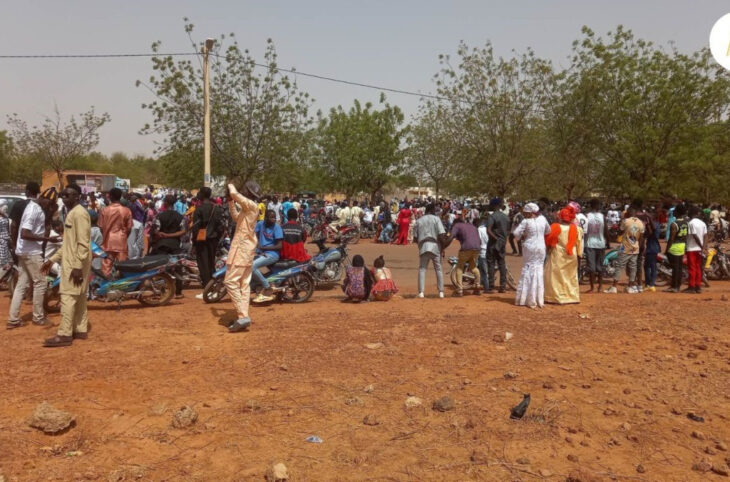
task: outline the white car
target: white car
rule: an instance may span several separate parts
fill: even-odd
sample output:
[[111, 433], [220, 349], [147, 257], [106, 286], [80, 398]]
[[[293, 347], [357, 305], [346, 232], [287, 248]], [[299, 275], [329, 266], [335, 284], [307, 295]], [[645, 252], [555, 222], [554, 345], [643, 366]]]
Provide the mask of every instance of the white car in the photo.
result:
[[9, 215], [13, 205], [18, 201], [24, 200], [27, 198], [23, 195], [5, 194], [0, 194], [0, 205], [7, 205], [7, 214]]

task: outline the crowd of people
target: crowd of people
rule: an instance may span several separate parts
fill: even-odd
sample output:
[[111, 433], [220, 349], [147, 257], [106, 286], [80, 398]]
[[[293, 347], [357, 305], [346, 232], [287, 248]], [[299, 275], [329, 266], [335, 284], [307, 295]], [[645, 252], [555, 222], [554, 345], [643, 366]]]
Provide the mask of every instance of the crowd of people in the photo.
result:
[[[620, 209], [615, 203], [603, 210], [600, 201], [552, 203], [545, 201], [507, 204], [497, 197], [486, 203], [425, 199], [369, 203], [365, 201], [317, 202], [300, 198], [263, 197], [256, 182], [245, 183], [240, 192], [230, 183], [224, 196], [214, 197], [209, 187], [202, 187], [195, 196], [188, 192], [123, 192], [116, 188], [104, 193], [84, 193], [72, 183], [58, 193], [53, 187], [42, 192], [36, 182], [26, 184], [26, 199], [15, 203], [10, 211], [0, 205], [0, 266], [5, 270], [15, 263], [20, 274], [12, 296], [7, 329], [20, 328], [20, 308], [28, 287], [32, 287], [34, 325], [48, 325], [42, 304], [47, 284], [45, 273], [54, 268], [63, 274], [60, 285], [62, 320], [57, 335], [45, 341], [46, 346], [69, 346], [73, 340], [87, 338], [86, 294], [91, 266], [111, 278], [116, 262], [159, 254], [194, 253], [203, 287], [211, 280], [222, 241], [230, 240], [226, 261], [225, 285], [238, 313], [237, 320], [229, 325], [230, 332], [244, 331], [251, 325], [248, 311], [252, 276], [263, 288], [252, 301], [272, 301], [274, 292], [262, 270], [283, 258], [305, 264], [310, 258], [305, 246], [308, 231], [305, 224], [329, 219], [332, 230], [348, 224], [373, 231], [375, 242], [402, 245], [417, 243], [419, 256], [418, 297], [425, 298], [425, 278], [429, 263], [434, 267], [439, 298], [444, 296], [442, 261], [445, 249], [456, 239], [459, 247], [454, 296], [464, 296], [464, 271], [469, 269], [475, 282], [470, 288], [475, 295], [507, 290], [506, 250], [509, 243], [513, 255], [524, 257], [515, 303], [537, 309], [547, 303], [567, 304], [580, 302], [579, 280], [581, 263], [586, 264], [591, 292], [617, 293], [619, 279], [625, 271], [628, 277], [627, 293], [655, 291], [657, 264], [662, 238], [673, 272], [670, 292], [681, 291], [683, 261], [686, 256], [689, 276], [685, 293], [701, 292], [703, 253], [707, 251], [711, 234], [717, 237], [728, 231], [724, 210], [719, 204], [706, 208], [682, 202], [645, 208], [639, 199]], [[382, 255], [369, 269], [358, 254], [347, 268], [342, 288], [348, 301], [390, 300], [398, 290]], [[610, 287], [603, 289], [602, 263], [613, 237], [618, 241], [618, 266]], [[103, 259], [92, 259], [92, 241], [107, 254]], [[182, 281], [176, 280], [175, 297], [184, 297]]]

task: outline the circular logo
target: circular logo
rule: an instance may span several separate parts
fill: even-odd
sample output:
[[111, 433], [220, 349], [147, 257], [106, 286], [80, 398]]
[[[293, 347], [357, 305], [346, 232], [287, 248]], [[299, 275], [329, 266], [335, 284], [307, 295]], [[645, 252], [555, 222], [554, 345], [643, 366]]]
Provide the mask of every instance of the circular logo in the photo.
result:
[[710, 46], [711, 52], [716, 61], [726, 69], [730, 71], [730, 14], [726, 14], [716, 21], [710, 33]]

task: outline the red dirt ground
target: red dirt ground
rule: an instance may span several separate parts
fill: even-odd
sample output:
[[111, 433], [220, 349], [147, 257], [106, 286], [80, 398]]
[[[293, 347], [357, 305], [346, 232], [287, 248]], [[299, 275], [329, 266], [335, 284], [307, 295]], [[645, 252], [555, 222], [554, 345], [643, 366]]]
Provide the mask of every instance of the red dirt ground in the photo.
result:
[[[717, 282], [703, 294], [584, 295], [581, 305], [549, 306], [539, 312], [513, 306], [513, 293], [443, 300], [435, 298], [433, 272], [429, 273], [429, 299], [414, 299], [417, 268], [417, 248], [360, 244], [351, 248], [369, 262], [383, 252], [404, 295], [387, 303], [344, 304], [339, 289], [317, 292], [306, 305], [276, 305], [251, 309], [254, 323], [250, 332], [231, 335], [217, 321], [234, 317], [230, 302], [209, 306], [189, 296], [162, 308], [145, 308], [131, 300], [117, 307], [92, 302], [89, 315], [93, 325], [89, 339], [61, 349], [43, 349], [40, 341], [56, 331], [28, 325], [0, 336], [0, 480], [148, 480], [225, 481], [262, 480], [272, 463], [285, 462], [292, 480], [640, 480], [653, 481], [728, 480], [721, 475], [692, 469], [704, 460], [721, 472], [727, 463], [730, 438], [730, 282]], [[76, 426], [53, 437], [28, 426], [26, 420], [43, 400], [76, 415]], [[172, 428], [172, 414], [183, 405], [192, 405], [199, 414], [196, 424], [184, 429]], [[533, 395], [527, 417], [511, 422], [508, 412], [525, 393]], [[455, 409], [443, 413], [432, 410], [432, 401], [446, 395], [454, 399]], [[411, 394], [424, 400], [422, 407], [406, 408], [404, 402]], [[0, 312], [8, 311], [8, 293], [1, 293]], [[493, 340], [507, 331], [515, 335], [507, 342]], [[705, 417], [702, 423], [686, 418], [689, 411]], [[305, 442], [309, 435], [322, 437], [322, 445]], [[366, 415], [374, 415], [380, 424], [364, 425]], [[520, 258], [509, 258], [516, 277]]]

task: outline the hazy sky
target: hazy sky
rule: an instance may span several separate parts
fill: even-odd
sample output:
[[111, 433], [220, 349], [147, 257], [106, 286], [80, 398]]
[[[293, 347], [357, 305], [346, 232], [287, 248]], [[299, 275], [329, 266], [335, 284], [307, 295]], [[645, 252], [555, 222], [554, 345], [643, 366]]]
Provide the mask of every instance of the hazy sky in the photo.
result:
[[[531, 46], [538, 56], [563, 64], [583, 24], [603, 35], [621, 23], [641, 37], [662, 44], [673, 40], [681, 51], [692, 51], [707, 45], [712, 24], [730, 9], [730, 3], [718, 1], [647, 1], [641, 0], [585, 1], [395, 1], [257, 1], [107, 0], [66, 1], [0, 0], [0, 54], [52, 54], [147, 53], [153, 41], [162, 40], [164, 52], [191, 51], [182, 20], [186, 15], [195, 26], [196, 40], [234, 31], [240, 44], [261, 59], [267, 37], [275, 40], [281, 68], [294, 66], [300, 71], [400, 89], [428, 93], [434, 91], [432, 77], [438, 70], [438, 53], [454, 53], [460, 39], [475, 47], [490, 39], [499, 55], [507, 56]], [[15, 112], [33, 124], [52, 112], [55, 102], [64, 115], [85, 111], [91, 105], [110, 114], [112, 121], [101, 130], [100, 152], [153, 153], [155, 138], [138, 135], [138, 129], [152, 118], [140, 105], [153, 97], [144, 88], [135, 88], [136, 79], [147, 79], [152, 72], [150, 58], [122, 59], [0, 59], [0, 129], [5, 127], [5, 114]], [[315, 108], [326, 110], [339, 104], [349, 106], [354, 98], [376, 101], [380, 92], [298, 76], [298, 85], [316, 99]], [[389, 102], [399, 105], [409, 117], [416, 112], [419, 98], [388, 93]]]

